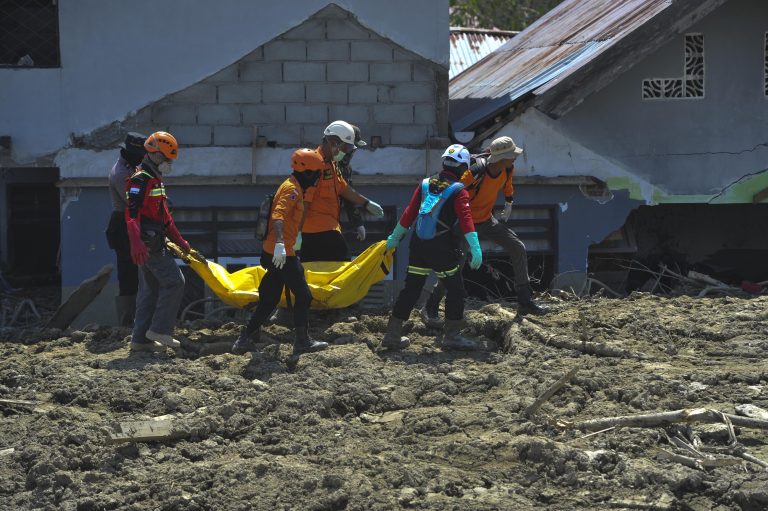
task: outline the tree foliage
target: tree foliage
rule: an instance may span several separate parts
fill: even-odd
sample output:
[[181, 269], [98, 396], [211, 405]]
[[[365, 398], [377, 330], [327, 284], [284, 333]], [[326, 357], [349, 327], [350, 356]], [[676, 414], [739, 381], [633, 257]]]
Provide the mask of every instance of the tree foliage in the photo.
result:
[[522, 30], [544, 14], [559, 4], [562, 0], [450, 0], [449, 18], [451, 26], [511, 30]]

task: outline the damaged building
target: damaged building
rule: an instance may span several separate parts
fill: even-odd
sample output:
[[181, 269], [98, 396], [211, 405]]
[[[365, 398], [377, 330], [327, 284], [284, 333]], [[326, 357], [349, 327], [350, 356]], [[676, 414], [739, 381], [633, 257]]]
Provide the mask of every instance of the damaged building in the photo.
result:
[[694, 0], [655, 1], [567, 0], [470, 68], [450, 80], [450, 120], [454, 138], [476, 150], [498, 136], [509, 135], [526, 150], [516, 164], [516, 218], [551, 218], [552, 246], [541, 246], [556, 255], [554, 287], [581, 289], [588, 272], [608, 268], [606, 261], [618, 258], [636, 259], [653, 265], [663, 260], [683, 265], [700, 265], [726, 278], [764, 280], [768, 275], [764, 263], [768, 242], [763, 234], [767, 211], [763, 203], [768, 195], [768, 127], [765, 122], [768, 104], [768, 5], [757, 0]]

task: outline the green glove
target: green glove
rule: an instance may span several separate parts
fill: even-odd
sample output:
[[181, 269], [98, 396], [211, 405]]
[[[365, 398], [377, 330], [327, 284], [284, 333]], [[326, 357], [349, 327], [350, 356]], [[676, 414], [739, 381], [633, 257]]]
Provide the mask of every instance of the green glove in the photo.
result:
[[482, 263], [482, 252], [477, 233], [473, 231], [465, 234], [465, 238], [470, 247], [471, 256], [470, 263], [470, 268], [474, 270], [478, 269]]
[[399, 244], [399, 243], [408, 231], [409, 230], [398, 223], [392, 233], [388, 236], [386, 243], [386, 249], [389, 250], [396, 248]]

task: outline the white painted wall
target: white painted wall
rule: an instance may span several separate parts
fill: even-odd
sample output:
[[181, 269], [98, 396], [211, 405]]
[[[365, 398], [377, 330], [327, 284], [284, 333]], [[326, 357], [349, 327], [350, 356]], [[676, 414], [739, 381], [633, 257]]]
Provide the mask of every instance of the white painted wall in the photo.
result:
[[[286, 0], [279, 2], [263, 0], [166, 0], [160, 3], [149, 0], [59, 0], [61, 69], [0, 69], [0, 135], [12, 135], [13, 158], [21, 163], [54, 152], [66, 144], [71, 133], [86, 133], [117, 120], [162, 97], [199, 81], [236, 61], [254, 49], [293, 27], [330, 3], [326, 0]], [[402, 46], [447, 68], [449, 56], [448, 0], [334, 0], [337, 5], [354, 13], [362, 24]]]

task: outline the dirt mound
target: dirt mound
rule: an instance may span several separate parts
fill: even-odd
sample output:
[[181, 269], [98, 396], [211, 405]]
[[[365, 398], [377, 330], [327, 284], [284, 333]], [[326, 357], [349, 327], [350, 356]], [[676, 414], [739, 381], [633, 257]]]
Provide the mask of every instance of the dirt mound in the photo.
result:
[[[223, 353], [238, 335], [238, 323], [197, 322], [179, 330], [184, 348], [177, 353], [130, 355], [127, 348], [128, 329], [91, 327], [78, 331], [0, 330], [0, 509], [100, 510], [105, 509], [312, 509], [316, 510], [427, 509], [741, 509], [768, 509], [768, 472], [758, 464], [736, 456], [743, 453], [768, 461], [765, 430], [736, 426], [737, 448], [725, 453], [729, 438], [726, 424], [674, 424], [663, 427], [622, 427], [594, 432], [580, 427], [586, 419], [707, 408], [734, 414], [734, 406], [747, 403], [768, 409], [768, 352], [768, 299], [659, 297], [638, 293], [627, 299], [547, 300], [555, 311], [549, 316], [518, 321], [512, 307], [474, 303], [467, 312], [467, 333], [482, 346], [475, 352], [443, 352], [415, 314], [405, 328], [413, 344], [401, 353], [376, 353], [388, 315], [345, 311], [315, 315], [310, 333], [333, 344], [328, 351], [290, 358], [290, 329], [275, 325], [267, 327], [259, 351], [251, 357]], [[536, 411], [527, 416], [534, 399], [576, 365], [579, 371]], [[146, 434], [138, 423], [150, 424], [155, 438], [144, 442], [120, 442], [120, 435]], [[706, 451], [698, 466], [686, 466], [682, 458], [697, 459], [685, 446]]]

